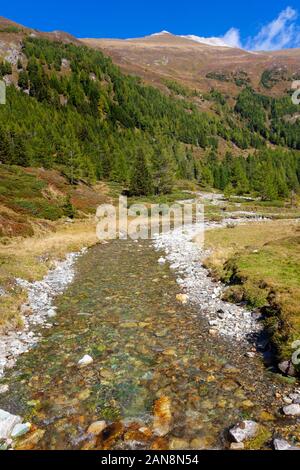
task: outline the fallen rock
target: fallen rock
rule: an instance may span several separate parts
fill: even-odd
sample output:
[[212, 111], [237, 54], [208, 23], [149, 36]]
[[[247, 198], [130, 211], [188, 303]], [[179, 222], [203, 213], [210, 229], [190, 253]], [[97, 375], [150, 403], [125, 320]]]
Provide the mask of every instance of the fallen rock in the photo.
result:
[[92, 434], [96, 436], [99, 436], [107, 426], [107, 423], [104, 421], [98, 421], [93, 423], [89, 426], [89, 427], [87, 431], [88, 434]]
[[300, 405], [298, 404], [292, 404], [285, 406], [283, 409], [284, 414], [287, 416], [300, 416]]
[[13, 430], [10, 437], [14, 439], [20, 437], [26, 434], [30, 431], [31, 427], [31, 423], [18, 423], [13, 429]]
[[154, 418], [153, 427], [154, 433], [158, 436], [162, 437], [166, 436], [169, 432], [172, 418], [171, 409], [171, 401], [169, 397], [163, 396], [155, 402], [154, 409]]
[[0, 410], [0, 439], [8, 439], [10, 436], [12, 431], [17, 424], [21, 423], [21, 417], [16, 415], [13, 415], [3, 410]]
[[87, 355], [86, 355], [78, 362], [78, 366], [81, 367], [85, 367], [93, 363], [93, 358], [91, 356]]
[[279, 370], [284, 374], [289, 376], [294, 377], [296, 376], [296, 372], [294, 366], [291, 361], [285, 361], [279, 364], [278, 365]]
[[230, 436], [236, 443], [240, 443], [247, 440], [254, 438], [257, 434], [259, 430], [259, 426], [256, 422], [249, 420], [245, 420], [240, 423], [239, 423], [235, 426], [229, 431]]
[[166, 259], [162, 257], [158, 260], [158, 263], [162, 265], [166, 263]]

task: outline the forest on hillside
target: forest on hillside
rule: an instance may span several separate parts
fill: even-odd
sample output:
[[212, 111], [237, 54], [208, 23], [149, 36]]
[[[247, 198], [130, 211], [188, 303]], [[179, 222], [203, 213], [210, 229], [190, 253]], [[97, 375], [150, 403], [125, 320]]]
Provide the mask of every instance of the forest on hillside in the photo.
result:
[[[209, 98], [215, 101], [221, 113], [217, 114], [200, 112], [191, 95], [179, 96], [181, 89], [172, 85], [175, 93], [168, 97], [157, 89], [145, 85], [136, 77], [125, 75], [102, 53], [83, 46], [27, 37], [23, 46], [23, 59], [19, 60], [15, 70], [6, 62], [0, 62], [0, 78], [15, 73], [17, 77], [17, 87], [12, 85], [7, 88], [8, 105], [0, 107], [0, 162], [10, 165], [37, 166], [60, 169], [72, 182], [80, 177], [92, 181], [104, 179], [121, 183], [135, 195], [168, 193], [175, 179], [195, 180], [204, 186], [211, 186], [239, 194], [252, 191], [267, 199], [286, 197], [290, 191], [298, 191], [300, 178], [300, 121], [292, 122], [284, 117], [294, 113], [296, 108], [288, 97], [277, 99], [269, 98], [258, 94], [248, 87], [241, 91], [234, 109], [230, 109], [225, 98], [219, 92], [212, 90]], [[256, 149], [255, 154], [247, 158], [234, 158], [229, 152], [223, 161], [218, 156], [219, 137], [242, 149]], [[206, 150], [208, 156], [202, 159], [197, 156], [197, 148]], [[270, 150], [270, 143], [277, 147]]]

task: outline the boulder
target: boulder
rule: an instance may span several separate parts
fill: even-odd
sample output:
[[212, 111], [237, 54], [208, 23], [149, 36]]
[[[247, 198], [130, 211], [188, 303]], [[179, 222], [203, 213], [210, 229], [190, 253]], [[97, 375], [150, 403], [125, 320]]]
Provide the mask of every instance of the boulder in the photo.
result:
[[10, 437], [14, 427], [22, 421], [20, 416], [14, 415], [11, 414], [3, 410], [0, 410], [0, 439], [7, 439]]
[[230, 436], [233, 440], [234, 442], [239, 443], [249, 440], [255, 437], [257, 434], [259, 430], [259, 426], [256, 422], [249, 420], [245, 420], [241, 422], [240, 422], [229, 431]]

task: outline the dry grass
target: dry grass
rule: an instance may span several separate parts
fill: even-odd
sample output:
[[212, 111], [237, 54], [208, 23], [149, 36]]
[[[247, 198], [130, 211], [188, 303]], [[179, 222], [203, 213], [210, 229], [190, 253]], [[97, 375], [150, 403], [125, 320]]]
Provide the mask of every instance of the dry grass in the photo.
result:
[[15, 285], [14, 279], [18, 277], [31, 281], [42, 279], [47, 272], [53, 265], [54, 260], [63, 259], [67, 253], [79, 251], [82, 247], [88, 247], [94, 245], [97, 241], [95, 224], [93, 219], [82, 221], [76, 221], [73, 223], [68, 223], [60, 222], [56, 224], [55, 232], [37, 234], [30, 238], [22, 239], [12, 239], [0, 244], [0, 284], [5, 290], [7, 295], [1, 297], [0, 310], [0, 328], [2, 331], [8, 328], [21, 326], [21, 319], [19, 311], [20, 305], [24, 302], [25, 294], [18, 289]]

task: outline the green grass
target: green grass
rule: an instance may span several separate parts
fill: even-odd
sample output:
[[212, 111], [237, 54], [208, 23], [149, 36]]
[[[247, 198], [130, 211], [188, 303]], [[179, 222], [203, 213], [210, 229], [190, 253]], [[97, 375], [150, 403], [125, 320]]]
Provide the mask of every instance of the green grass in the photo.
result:
[[247, 301], [250, 307], [264, 308], [267, 314], [266, 325], [277, 349], [279, 358], [289, 359], [293, 352], [291, 348], [292, 342], [300, 338], [300, 231], [299, 222], [275, 221], [266, 223], [237, 226], [233, 229], [223, 229], [207, 232], [206, 245], [214, 252], [205, 263], [214, 273], [218, 277], [230, 285], [225, 294], [226, 300], [235, 301]]

